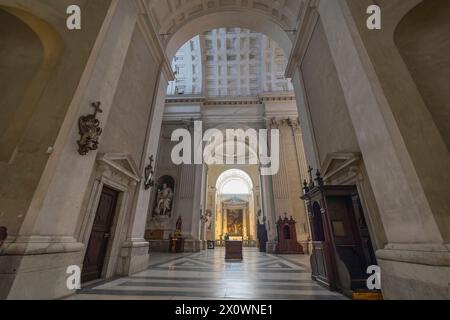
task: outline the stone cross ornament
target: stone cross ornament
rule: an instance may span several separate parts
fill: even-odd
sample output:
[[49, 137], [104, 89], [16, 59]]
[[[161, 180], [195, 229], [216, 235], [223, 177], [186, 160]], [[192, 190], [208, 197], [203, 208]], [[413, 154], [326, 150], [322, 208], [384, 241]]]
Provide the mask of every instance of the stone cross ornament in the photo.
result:
[[99, 139], [102, 133], [102, 128], [100, 128], [100, 122], [97, 118], [97, 114], [104, 111], [100, 108], [101, 104], [100, 102], [96, 102], [91, 104], [95, 111], [93, 114], [85, 116], [80, 117], [79, 122], [79, 130], [80, 138], [77, 142], [79, 148], [78, 153], [83, 156], [88, 154], [91, 151], [97, 150], [99, 143]]

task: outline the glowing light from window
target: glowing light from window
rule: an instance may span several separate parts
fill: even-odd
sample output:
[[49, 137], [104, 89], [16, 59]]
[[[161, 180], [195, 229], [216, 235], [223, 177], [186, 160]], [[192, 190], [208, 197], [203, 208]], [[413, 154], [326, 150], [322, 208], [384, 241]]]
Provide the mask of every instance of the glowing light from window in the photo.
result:
[[250, 191], [247, 184], [241, 179], [231, 179], [229, 180], [223, 184], [221, 191], [222, 194], [248, 194], [251, 192]]

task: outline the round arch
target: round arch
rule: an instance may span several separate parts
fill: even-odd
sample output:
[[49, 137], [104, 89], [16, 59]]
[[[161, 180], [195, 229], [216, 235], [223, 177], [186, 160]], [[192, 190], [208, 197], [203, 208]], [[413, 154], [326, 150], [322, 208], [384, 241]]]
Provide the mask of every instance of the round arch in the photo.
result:
[[0, 5], [0, 13], [2, 21], [0, 28], [2, 32], [4, 46], [1, 59], [3, 61], [0, 73], [2, 73], [7, 83], [2, 83], [0, 91], [0, 104], [4, 104], [4, 117], [0, 123], [0, 144], [3, 148], [0, 152], [0, 160], [9, 161], [33, 114], [37, 107], [38, 102], [52, 74], [53, 69], [62, 53], [64, 44], [60, 34], [46, 21], [31, 13], [18, 8]]
[[450, 5], [448, 1], [440, 0], [441, 1], [423, 1], [405, 14], [396, 27], [394, 33], [394, 41], [397, 48], [405, 63], [408, 70], [412, 77], [439, 132], [448, 149], [450, 149], [450, 106], [445, 102], [450, 100], [450, 92], [446, 89], [448, 86], [446, 79], [449, 78], [450, 72], [448, 68], [442, 68], [442, 66], [447, 65], [450, 61], [448, 53], [450, 48], [450, 42], [441, 40], [448, 37], [448, 31], [450, 26], [450, 22], [448, 18], [450, 14]]
[[216, 184], [216, 189], [220, 194], [226, 185], [226, 184], [233, 180], [237, 180], [243, 183], [246, 187], [250, 194], [253, 189], [253, 182], [251, 178], [245, 171], [238, 169], [230, 169], [221, 173], [221, 174], [218, 178]]
[[282, 26], [276, 20], [265, 14], [252, 10], [238, 10], [234, 11], [219, 11], [203, 15], [193, 19], [179, 26], [177, 30], [173, 33], [166, 43], [166, 53], [169, 59], [173, 58], [180, 47], [185, 43], [197, 35], [210, 30], [221, 28], [225, 28], [238, 27], [252, 30], [264, 34], [277, 43], [284, 50], [286, 57], [289, 57], [293, 45], [293, 41], [285, 30], [286, 26]]
[[[226, 138], [226, 130], [243, 130], [244, 133], [250, 130], [255, 130], [257, 136], [256, 146], [250, 144], [250, 141], [246, 141], [244, 146], [245, 152], [244, 159], [236, 157], [236, 160], [239, 164], [239, 160], [245, 161], [245, 164], [253, 164], [258, 165], [260, 164], [259, 151], [259, 144], [263, 145], [267, 145], [268, 143], [267, 137], [263, 135], [261, 137], [258, 133], [259, 128], [251, 127], [247, 125], [241, 124], [222, 124], [214, 128], [213, 131], [205, 130], [205, 136], [209, 137], [210, 134], [220, 131], [223, 139], [222, 141], [218, 141], [217, 142], [215, 138], [211, 138], [205, 145], [198, 145], [196, 151], [201, 153], [204, 157], [206, 163], [212, 163], [213, 159], [211, 158], [210, 151], [214, 150], [217, 156], [221, 157], [225, 160], [227, 144], [230, 143], [225, 140]], [[243, 142], [238, 141], [234, 144], [240, 146]], [[256, 163], [251, 163], [250, 159], [256, 160]], [[223, 152], [222, 153], [217, 153], [218, 150]]]

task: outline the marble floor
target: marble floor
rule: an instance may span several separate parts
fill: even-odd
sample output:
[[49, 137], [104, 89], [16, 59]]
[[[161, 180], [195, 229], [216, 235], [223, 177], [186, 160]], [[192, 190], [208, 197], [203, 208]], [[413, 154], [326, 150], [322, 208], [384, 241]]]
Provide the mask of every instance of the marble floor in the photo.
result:
[[244, 248], [244, 260], [240, 262], [225, 262], [224, 257], [225, 253], [223, 248], [190, 254], [172, 254], [152, 253], [152, 263], [147, 270], [129, 277], [119, 278], [114, 280], [98, 282], [82, 289], [69, 299], [96, 300], [115, 299], [152, 300], [186, 300], [190, 299], [199, 300], [205, 299], [212, 300], [231, 299], [256, 300], [272, 299], [293, 300], [340, 300], [346, 298], [341, 295], [324, 289], [311, 280], [309, 268], [309, 256], [303, 255], [272, 255], [258, 252], [255, 248]]

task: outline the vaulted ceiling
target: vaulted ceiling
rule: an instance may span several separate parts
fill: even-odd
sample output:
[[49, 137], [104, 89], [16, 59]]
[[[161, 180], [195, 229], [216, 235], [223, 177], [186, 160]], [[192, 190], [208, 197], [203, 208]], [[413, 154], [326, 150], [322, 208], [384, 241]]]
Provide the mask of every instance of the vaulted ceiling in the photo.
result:
[[223, 11], [250, 10], [266, 16], [273, 21], [275, 21], [284, 28], [290, 29], [295, 27], [302, 1], [300, 0], [148, 0], [151, 15], [155, 22], [157, 28], [161, 34], [168, 34], [176, 32], [182, 25], [198, 17], [212, 13]]
[[261, 93], [274, 92], [289, 92], [294, 91], [291, 82], [284, 77], [287, 61], [282, 49], [272, 40], [262, 34], [245, 29], [237, 28], [222, 28], [211, 30], [195, 37], [182, 46], [173, 59], [172, 65], [177, 79], [169, 84], [168, 94], [201, 94], [207, 97], [227, 97], [256, 96]]

